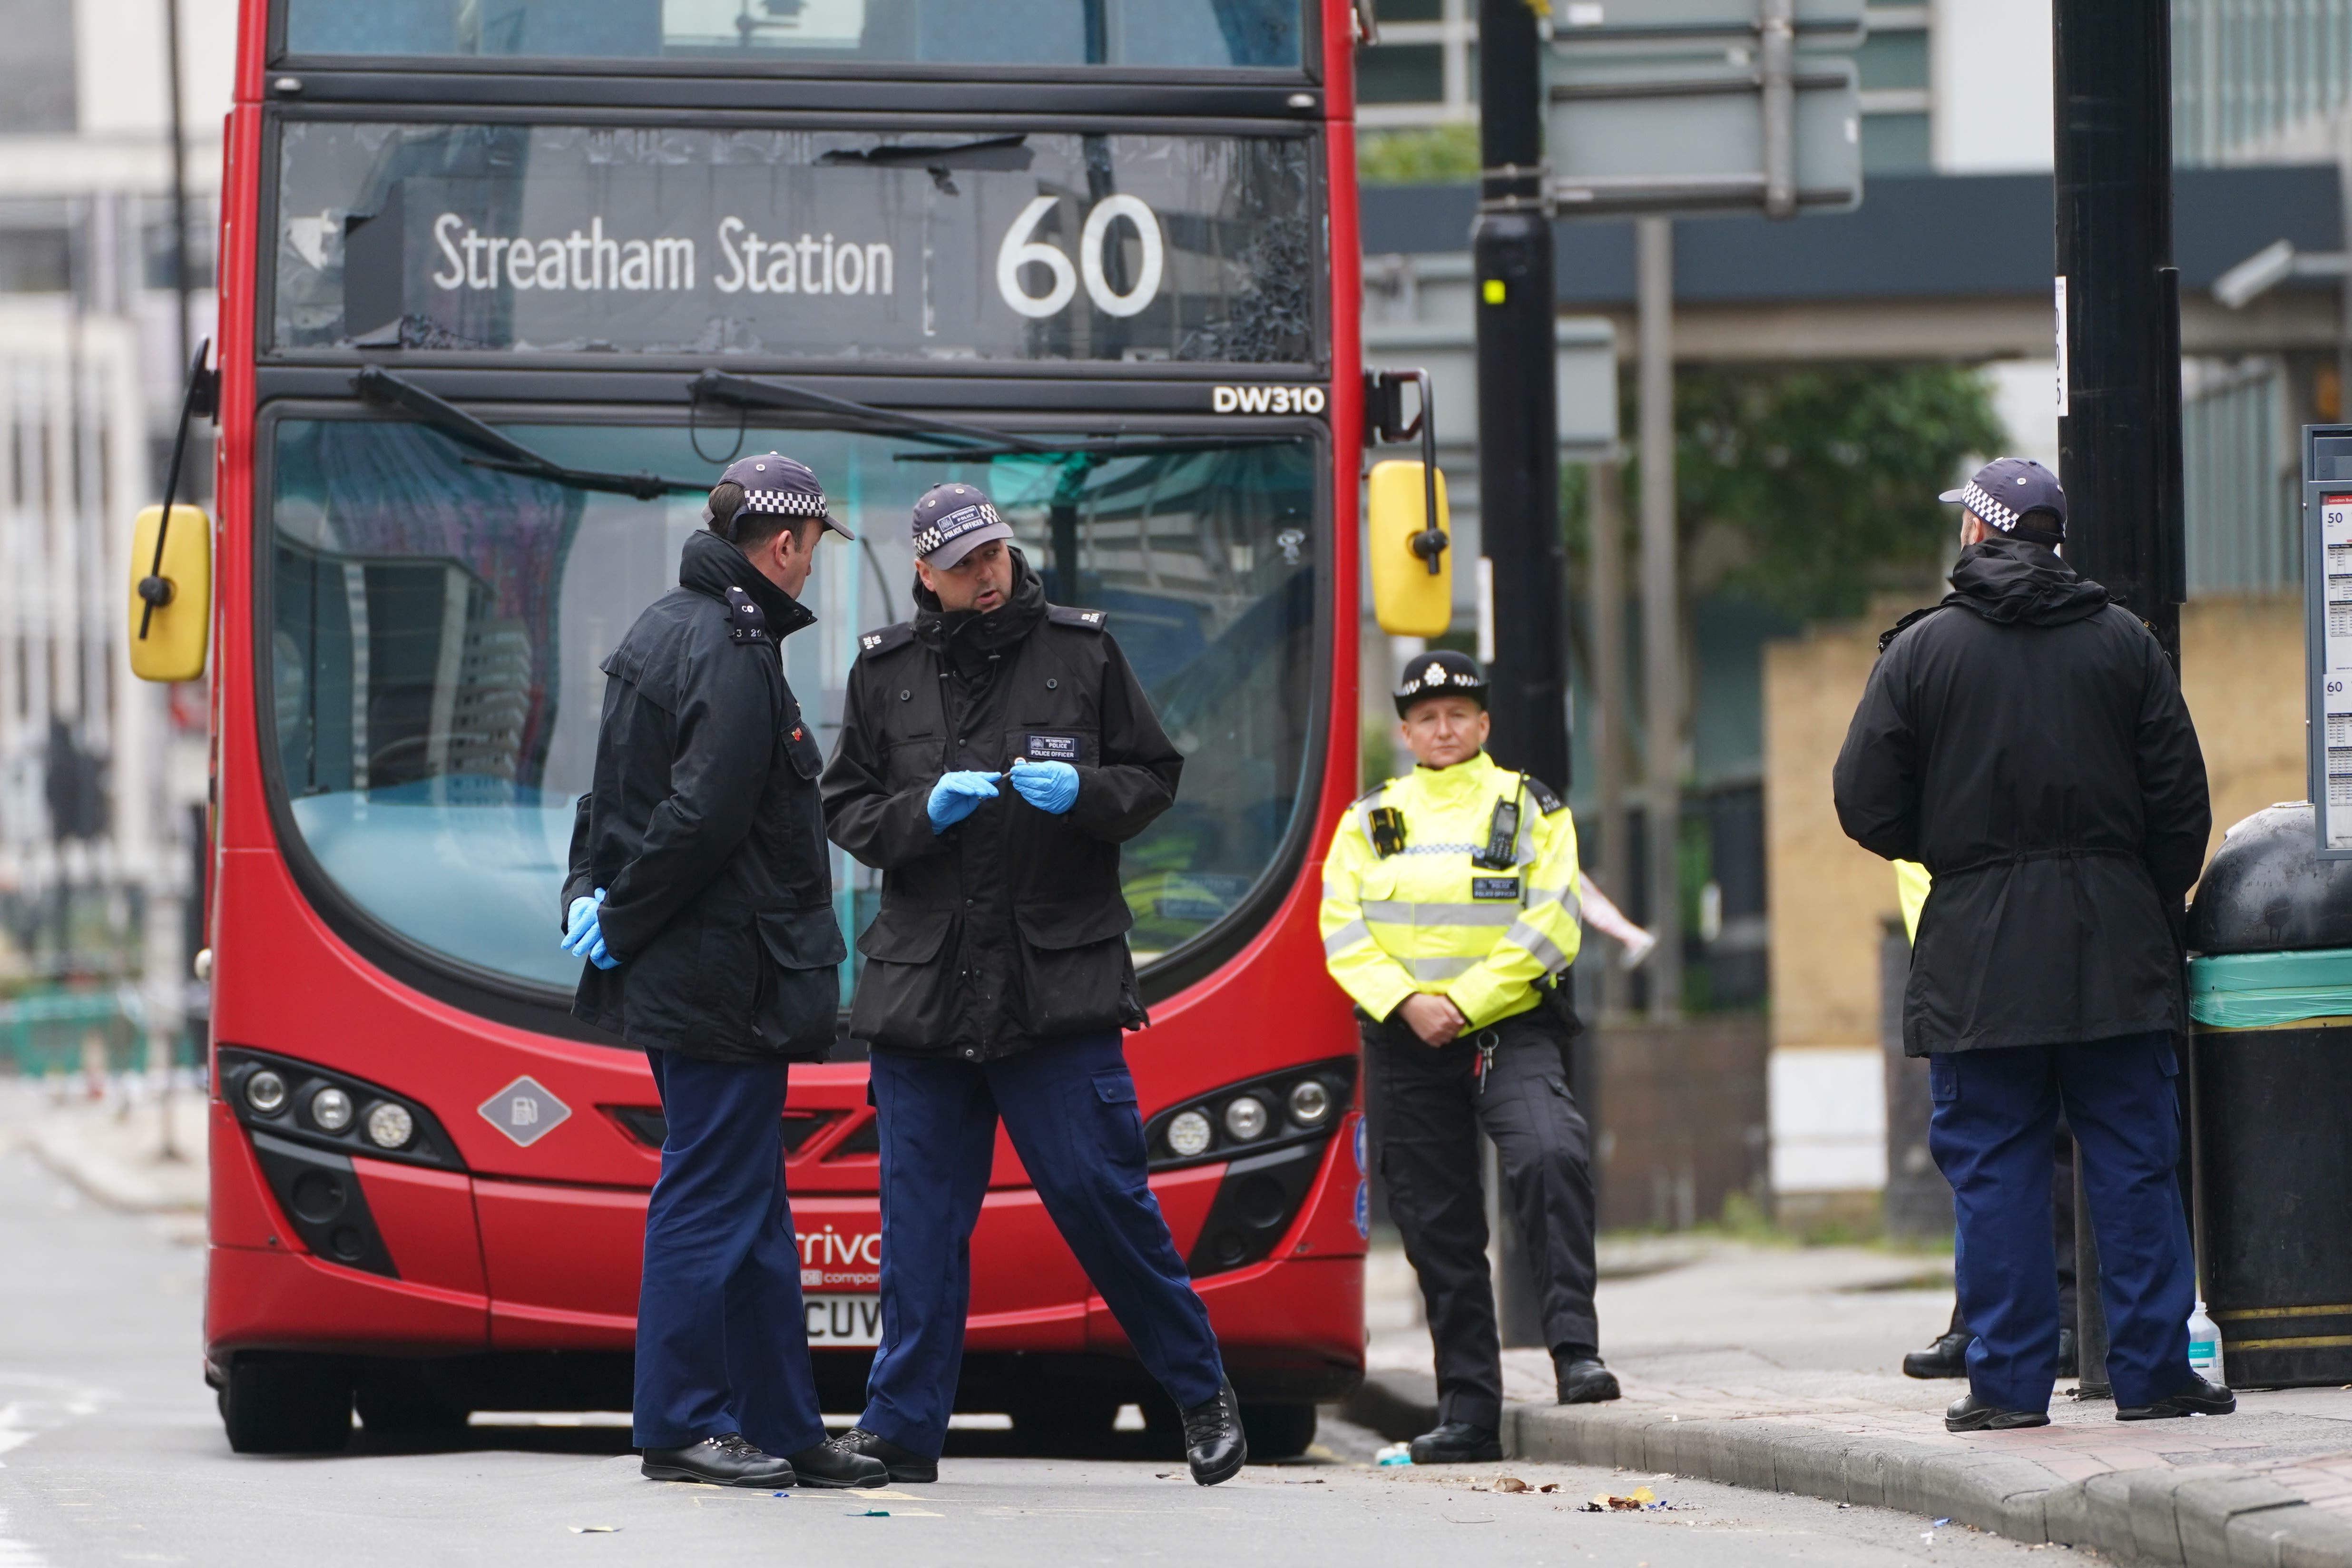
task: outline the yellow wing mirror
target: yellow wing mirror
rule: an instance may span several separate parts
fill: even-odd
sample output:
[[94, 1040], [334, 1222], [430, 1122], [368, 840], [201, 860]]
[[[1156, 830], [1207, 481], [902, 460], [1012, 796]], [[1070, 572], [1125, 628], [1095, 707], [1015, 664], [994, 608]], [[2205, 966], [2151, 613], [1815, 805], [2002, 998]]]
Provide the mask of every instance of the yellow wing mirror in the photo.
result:
[[213, 416], [217, 405], [217, 372], [206, 369], [209, 339], [197, 348], [189, 374], [161, 505], [143, 509], [136, 517], [130, 568], [129, 632], [131, 669], [136, 678], [157, 682], [184, 682], [201, 678], [206, 662], [212, 601], [211, 521], [198, 507], [175, 504], [190, 426], [196, 416]]
[[206, 662], [212, 600], [211, 526], [205, 510], [191, 505], [173, 505], [167, 528], [163, 506], [144, 507], [137, 515], [131, 555], [129, 628], [131, 669], [139, 679], [160, 682], [187, 681], [201, 678]]
[[[1377, 623], [1389, 635], [1424, 637], [1443, 636], [1450, 626], [1452, 605], [1451, 543], [1444, 478], [1436, 465], [1430, 377], [1424, 370], [1369, 373], [1366, 377], [1367, 441], [1402, 442], [1418, 437], [1423, 449], [1421, 460], [1384, 460], [1372, 466], [1368, 482], [1367, 512], [1369, 561]], [[1403, 420], [1402, 390], [1407, 384], [1417, 385], [1421, 404], [1412, 422]]]

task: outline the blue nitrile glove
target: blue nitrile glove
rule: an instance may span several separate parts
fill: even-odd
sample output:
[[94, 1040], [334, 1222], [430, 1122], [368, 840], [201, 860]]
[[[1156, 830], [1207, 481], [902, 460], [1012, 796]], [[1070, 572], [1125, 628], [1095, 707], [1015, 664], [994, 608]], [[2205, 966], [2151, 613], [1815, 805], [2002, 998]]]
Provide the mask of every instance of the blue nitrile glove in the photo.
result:
[[1034, 762], [1016, 760], [1008, 778], [1016, 791], [1031, 805], [1049, 814], [1061, 815], [1070, 810], [1076, 797], [1079, 784], [1077, 771], [1071, 764], [1056, 761]]
[[984, 799], [996, 797], [999, 793], [993, 781], [996, 775], [972, 770], [947, 773], [935, 784], [927, 802], [927, 813], [935, 835], [970, 816]]
[[568, 911], [566, 933], [561, 943], [562, 950], [574, 956], [586, 959], [599, 968], [608, 970], [617, 966], [621, 961], [610, 955], [601, 931], [600, 907], [606, 896], [606, 889], [597, 889], [593, 897], [582, 896], [573, 900]]

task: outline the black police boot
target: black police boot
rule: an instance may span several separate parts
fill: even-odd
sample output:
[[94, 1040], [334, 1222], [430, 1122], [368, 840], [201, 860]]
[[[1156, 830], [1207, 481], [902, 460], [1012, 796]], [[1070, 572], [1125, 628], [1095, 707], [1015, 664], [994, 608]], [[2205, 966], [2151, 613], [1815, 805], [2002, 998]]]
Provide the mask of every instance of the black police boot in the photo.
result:
[[1480, 1427], [1465, 1422], [1445, 1421], [1432, 1431], [1412, 1439], [1409, 1447], [1412, 1462], [1417, 1466], [1455, 1463], [1472, 1463], [1499, 1460], [1502, 1457], [1498, 1432], [1493, 1428]]
[[1926, 1349], [1906, 1353], [1901, 1364], [1904, 1374], [1914, 1379], [1929, 1380], [1959, 1378], [1967, 1375], [1966, 1352], [1973, 1335], [1964, 1331], [1953, 1331], [1939, 1336]]
[[1592, 1350], [1579, 1345], [1554, 1352], [1558, 1404], [1562, 1405], [1613, 1401], [1622, 1397], [1618, 1380]]
[[2196, 1415], [2215, 1415], [2233, 1414], [2237, 1406], [2232, 1390], [2192, 1373], [2192, 1382], [2187, 1388], [2150, 1405], [2116, 1408], [2116, 1420], [2134, 1421], [2182, 1417]]
[[802, 1485], [814, 1488], [849, 1489], [871, 1489], [885, 1486], [890, 1478], [882, 1459], [866, 1455], [842, 1439], [831, 1439], [800, 1450], [790, 1457]]
[[2044, 1426], [2051, 1423], [2046, 1412], [2007, 1410], [1981, 1402], [1971, 1393], [1952, 1403], [1947, 1409], [1945, 1422], [1948, 1431], [1954, 1433]]
[[933, 1483], [940, 1478], [937, 1459], [927, 1459], [866, 1429], [854, 1426], [836, 1441], [838, 1445], [884, 1463], [889, 1481], [909, 1483]]
[[774, 1489], [789, 1489], [796, 1484], [795, 1468], [790, 1461], [765, 1453], [738, 1434], [729, 1433], [681, 1447], [644, 1449], [641, 1472], [646, 1479]]
[[1193, 1479], [1201, 1486], [1213, 1486], [1231, 1479], [1245, 1463], [1247, 1449], [1238, 1397], [1229, 1382], [1223, 1382], [1217, 1396], [1181, 1412], [1188, 1465]]
[[2061, 1328], [2060, 1334], [2057, 1375], [2063, 1378], [2080, 1377], [2076, 1330], [2069, 1328]]

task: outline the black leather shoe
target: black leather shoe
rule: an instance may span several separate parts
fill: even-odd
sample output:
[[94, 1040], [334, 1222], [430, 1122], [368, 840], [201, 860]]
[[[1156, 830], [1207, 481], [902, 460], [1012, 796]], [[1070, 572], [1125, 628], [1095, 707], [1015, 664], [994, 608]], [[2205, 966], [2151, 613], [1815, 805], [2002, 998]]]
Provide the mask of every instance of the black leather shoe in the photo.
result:
[[1961, 1331], [1939, 1335], [1927, 1349], [1906, 1353], [1901, 1365], [1905, 1376], [1923, 1380], [1953, 1379], [1967, 1376], [1966, 1352], [1973, 1336]]
[[842, 1439], [830, 1439], [796, 1452], [789, 1458], [803, 1487], [840, 1489], [869, 1489], [886, 1486], [890, 1478], [885, 1463], [849, 1446]]
[[2076, 1330], [2063, 1327], [2060, 1333], [2057, 1376], [2063, 1378], [2075, 1378], [2080, 1376]]
[[1245, 1463], [1247, 1449], [1238, 1397], [1229, 1382], [1223, 1382], [1218, 1395], [1181, 1413], [1188, 1464], [1194, 1481], [1202, 1486], [1213, 1486], [1231, 1479]]
[[640, 1471], [646, 1479], [774, 1489], [793, 1488], [797, 1478], [793, 1462], [765, 1453], [737, 1433], [710, 1437], [682, 1447], [645, 1449]]
[[1947, 1409], [1945, 1422], [1948, 1432], [1990, 1431], [2044, 1426], [2051, 1423], [2046, 1412], [2007, 1410], [1980, 1402], [1972, 1393], [1952, 1403]]
[[1618, 1379], [1597, 1356], [1579, 1358], [1556, 1365], [1558, 1401], [1562, 1405], [1613, 1401], [1622, 1397]]
[[2189, 1387], [2149, 1405], [2117, 1408], [2116, 1420], [2133, 1421], [2183, 1417], [2194, 1415], [2218, 1415], [2234, 1413], [2237, 1406], [2232, 1390], [2195, 1375]]
[[854, 1426], [835, 1441], [835, 1445], [881, 1462], [886, 1468], [888, 1479], [893, 1482], [934, 1483], [940, 1478], [937, 1459], [927, 1459], [866, 1429]]
[[1457, 1463], [1472, 1463], [1501, 1460], [1502, 1455], [1498, 1431], [1462, 1422], [1449, 1421], [1410, 1441], [1409, 1449], [1412, 1460], [1416, 1466]]

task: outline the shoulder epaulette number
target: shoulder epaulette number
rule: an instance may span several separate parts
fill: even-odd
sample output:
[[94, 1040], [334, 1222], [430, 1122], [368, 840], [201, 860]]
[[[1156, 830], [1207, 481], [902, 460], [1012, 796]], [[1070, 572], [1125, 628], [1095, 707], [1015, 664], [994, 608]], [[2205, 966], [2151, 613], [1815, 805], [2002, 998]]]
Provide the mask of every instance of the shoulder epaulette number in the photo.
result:
[[730, 640], [739, 643], [772, 643], [763, 610], [742, 588], [730, 585], [725, 591]]
[[1521, 774], [1528, 794], [1536, 803], [1540, 813], [1546, 816], [1554, 814], [1564, 808], [1566, 802], [1549, 786], [1532, 775]]
[[1074, 626], [1099, 632], [1105, 629], [1106, 613], [1098, 609], [1087, 609], [1049, 605], [1049, 617], [1055, 624]]
[[861, 655], [881, 652], [898, 647], [912, 639], [913, 632], [912, 624], [901, 622], [860, 635], [858, 639]]

